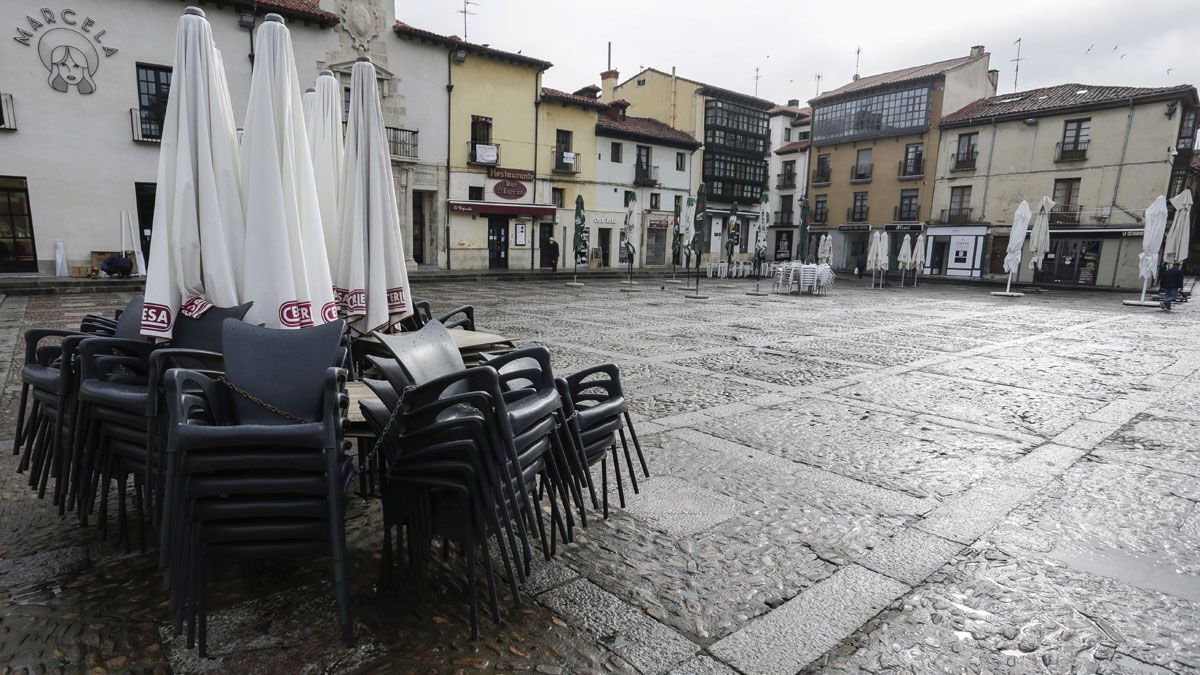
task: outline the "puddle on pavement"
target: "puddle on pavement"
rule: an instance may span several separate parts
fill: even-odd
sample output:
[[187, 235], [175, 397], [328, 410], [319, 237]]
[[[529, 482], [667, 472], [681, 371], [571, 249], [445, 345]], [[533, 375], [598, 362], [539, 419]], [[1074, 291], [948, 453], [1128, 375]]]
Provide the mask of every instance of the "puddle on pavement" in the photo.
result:
[[1143, 589], [1155, 591], [1200, 603], [1200, 576], [1182, 573], [1174, 566], [1102, 545], [1057, 547], [1047, 555], [1077, 570], [1089, 573], [1112, 578]]

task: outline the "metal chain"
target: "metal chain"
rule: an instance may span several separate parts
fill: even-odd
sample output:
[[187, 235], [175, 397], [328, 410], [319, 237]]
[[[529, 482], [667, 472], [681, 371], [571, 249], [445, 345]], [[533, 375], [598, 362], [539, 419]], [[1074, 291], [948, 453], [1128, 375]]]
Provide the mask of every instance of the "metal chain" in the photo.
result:
[[224, 374], [219, 374], [216, 379], [232, 391], [240, 396], [266, 410], [290, 421], [302, 424], [311, 422], [279, 408], [259, 398], [230, 381]]
[[375, 441], [371, 449], [362, 461], [363, 466], [369, 466], [370, 462], [378, 454], [382, 447], [384, 442], [394, 423], [401, 415], [404, 405], [404, 396], [405, 392], [401, 392], [400, 400], [390, 414], [388, 419]]

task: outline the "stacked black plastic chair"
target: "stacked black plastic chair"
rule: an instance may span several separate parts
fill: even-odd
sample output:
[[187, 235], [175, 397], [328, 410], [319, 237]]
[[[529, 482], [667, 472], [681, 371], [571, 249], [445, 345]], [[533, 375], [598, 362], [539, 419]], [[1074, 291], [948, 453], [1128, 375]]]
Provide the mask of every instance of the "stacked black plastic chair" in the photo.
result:
[[167, 402], [170, 416], [162, 544], [167, 564], [170, 605], [178, 633], [186, 626], [188, 648], [199, 642], [199, 655], [206, 655], [205, 583], [208, 566], [218, 560], [253, 561], [288, 559], [307, 554], [328, 555], [332, 558], [334, 586], [343, 638], [349, 647], [353, 642], [344, 524], [344, 497], [354, 472], [352, 460], [345, 452], [342, 431], [348, 399], [344, 391], [345, 369], [329, 366], [346, 358], [340, 347], [343, 321], [298, 331], [268, 329], [226, 319], [223, 332], [225, 375], [218, 379], [187, 369], [172, 369], [166, 373]]
[[474, 308], [470, 305], [459, 306], [435, 318], [432, 312], [432, 307], [428, 300], [416, 300], [414, 304], [414, 311], [412, 315], [401, 321], [401, 327], [408, 332], [416, 331], [427, 324], [436, 321], [448, 329], [460, 328], [471, 331], [475, 330]]
[[[120, 336], [128, 338], [137, 338], [143, 297], [137, 296], [113, 319], [90, 315], [81, 322], [80, 332], [51, 329], [31, 329], [25, 333], [26, 350], [22, 373], [22, 386], [13, 453], [24, 451], [18, 465], [18, 471], [29, 471], [29, 483], [44, 498], [51, 475], [55, 478], [54, 502], [59, 506], [60, 513], [65, 511], [72, 470], [68, 460], [67, 440], [70, 436], [78, 382], [78, 364], [77, 349], [83, 340], [97, 336]], [[48, 344], [47, 339], [59, 338], [58, 344]]]
[[119, 512], [120, 540], [129, 548], [126, 512], [126, 480], [133, 478], [141, 549], [145, 549], [144, 526], [147, 508], [158, 522], [154, 499], [161, 477], [161, 453], [165, 440], [166, 414], [161, 410], [163, 375], [171, 367], [183, 367], [217, 373], [223, 368], [221, 333], [225, 319], [241, 320], [252, 304], [246, 304], [229, 308], [212, 307], [198, 318], [182, 316], [177, 321], [169, 347], [117, 338], [94, 338], [83, 341], [80, 346], [80, 378], [76, 435], [73, 446], [79, 456], [80, 494], [77, 503], [83, 522], [99, 497], [98, 524], [105, 533], [108, 521], [108, 500], [112, 482], [116, 480]]

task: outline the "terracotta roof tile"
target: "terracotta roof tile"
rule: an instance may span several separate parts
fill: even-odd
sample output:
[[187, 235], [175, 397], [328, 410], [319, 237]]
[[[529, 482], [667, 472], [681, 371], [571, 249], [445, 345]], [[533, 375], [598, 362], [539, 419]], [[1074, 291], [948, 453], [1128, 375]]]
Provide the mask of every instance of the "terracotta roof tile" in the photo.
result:
[[665, 123], [650, 118], [634, 117], [626, 117], [622, 119], [617, 119], [608, 115], [601, 115], [598, 120], [596, 130], [598, 135], [611, 135], [641, 139], [673, 146], [694, 149], [701, 146], [689, 133], [674, 129]]
[[966, 56], [897, 70], [869, 76], [862, 77], [838, 88], [824, 93], [810, 100], [814, 104], [852, 93], [883, 86], [887, 86], [910, 81], [922, 79], [938, 75], [966, 64], [976, 59], [985, 58], [986, 54], [982, 56]]
[[1101, 86], [1071, 83], [979, 99], [959, 110], [942, 117], [941, 124], [961, 124], [976, 120], [1010, 116], [1034, 116], [1050, 114], [1080, 107], [1106, 107], [1126, 104], [1131, 99], [1187, 96], [1196, 102], [1196, 89], [1190, 85], [1154, 88], [1114, 86]]
[[299, 20], [315, 21], [324, 25], [333, 25], [339, 22], [339, 15], [320, 9], [319, 0], [259, 0], [255, 3], [250, 0], [226, 0], [226, 4], [230, 5], [239, 9], [256, 9], [260, 15], [272, 12], [279, 13], [288, 19]]
[[802, 152], [808, 149], [810, 145], [810, 140], [801, 140], [789, 143], [775, 150], [774, 154], [778, 155], [789, 154], [795, 152]]
[[811, 107], [805, 106], [782, 106], [778, 105], [768, 110], [768, 114], [772, 115], [786, 113], [798, 116], [811, 116]]
[[538, 68], [542, 70], [550, 68], [553, 63], [523, 55], [496, 49], [489, 46], [467, 42], [456, 36], [446, 36], [413, 26], [397, 20], [393, 27], [393, 31], [399, 36], [406, 36], [447, 46], [460, 46], [470, 52], [492, 56], [508, 60], [519, 64]]
[[590, 98], [586, 96], [576, 94], [572, 94], [543, 86], [542, 91], [543, 99], [553, 100], [566, 103], [570, 103], [599, 110], [607, 109], [608, 106], [595, 98]]

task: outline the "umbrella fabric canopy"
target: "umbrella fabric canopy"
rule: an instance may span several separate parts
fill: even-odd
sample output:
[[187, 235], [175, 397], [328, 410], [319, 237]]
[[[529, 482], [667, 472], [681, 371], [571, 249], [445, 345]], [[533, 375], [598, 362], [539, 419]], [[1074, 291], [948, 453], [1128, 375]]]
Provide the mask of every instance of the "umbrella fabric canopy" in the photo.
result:
[[696, 205], [696, 201], [692, 196], [688, 196], [684, 201], [683, 207], [679, 216], [678, 229], [680, 236], [681, 246], [686, 249], [689, 246], [695, 230], [694, 221]]
[[1005, 273], [1012, 274], [1017, 272], [1020, 265], [1022, 251], [1031, 216], [1031, 212], [1027, 201], [1023, 200], [1015, 211], [1004, 263]]
[[256, 55], [241, 146], [244, 209], [246, 221], [246, 250], [257, 253], [243, 261], [241, 275], [242, 299], [255, 301], [244, 321], [269, 327], [298, 328], [326, 323], [337, 318], [328, 260], [326, 254], [311, 156], [302, 117], [300, 95], [290, 34], [279, 15], [271, 13], [256, 31]]
[[767, 228], [771, 218], [771, 212], [768, 194], [764, 192], [761, 198], [758, 218], [754, 225], [752, 238], [751, 242], [754, 253], [756, 259], [765, 259], [766, 255], [767, 237]]
[[1139, 255], [1139, 276], [1150, 284], [1157, 278], [1159, 262], [1159, 251], [1162, 245], [1167, 217], [1166, 197], [1161, 195], [1145, 210], [1145, 227], [1143, 239], [1142, 251]]
[[332, 71], [324, 70], [317, 78], [313, 105], [307, 129], [325, 244], [331, 272], [335, 270], [341, 236], [339, 232], [342, 171], [344, 160], [344, 146], [342, 118], [342, 88]]
[[905, 234], [901, 242], [897, 257], [897, 261], [898, 267], [902, 270], [910, 269], [912, 261], [911, 235]]
[[828, 234], [823, 234], [820, 240], [819, 249], [819, 255], [820, 261], [827, 264], [831, 263], [832, 257], [832, 237]]
[[1045, 254], [1049, 252], [1050, 247], [1049, 224], [1049, 213], [1056, 204], [1049, 197], [1043, 196], [1039, 201], [1030, 236], [1030, 254], [1029, 269], [1041, 270]]
[[574, 227], [574, 238], [573, 245], [575, 252], [576, 265], [581, 264], [586, 264], [587, 260], [589, 244], [589, 233], [586, 222], [586, 217], [584, 201], [582, 195], [577, 195], [575, 202]]
[[877, 252], [879, 245], [880, 235], [880, 231], [872, 231], [869, 238], [869, 243], [865, 266], [867, 271], [873, 271], [878, 269], [877, 262], [878, 257]]
[[156, 338], [170, 338], [180, 309], [196, 317], [212, 305], [233, 306], [241, 304], [236, 274], [242, 263], [244, 225], [236, 132], [219, 56], [214, 48], [210, 26], [199, 9], [187, 8], [177, 24], [173, 79], [164, 116], [157, 174], [150, 263], [147, 276], [141, 334]]
[[926, 239], [924, 234], [919, 234], [916, 239], [913, 246], [911, 267], [919, 273], [923, 272], [925, 266], [926, 256]]
[[306, 128], [311, 132], [313, 121], [313, 114], [317, 98], [315, 88], [308, 88], [302, 96], [302, 102], [303, 112]]
[[694, 210], [691, 245], [697, 268], [700, 264], [700, 257], [706, 248], [707, 236], [705, 225], [705, 220], [707, 216], [706, 195], [705, 183], [701, 183], [698, 189]]
[[1166, 237], [1163, 259], [1164, 263], [1174, 263], [1181, 262], [1188, 257], [1190, 242], [1190, 215], [1193, 205], [1193, 197], [1190, 189], [1185, 189], [1170, 200], [1176, 211], [1171, 228]]
[[352, 329], [361, 334], [390, 327], [393, 323], [413, 313], [389, 149], [386, 140], [375, 67], [368, 60], [360, 59], [352, 68], [349, 114], [346, 133], [345, 162], [341, 177], [341, 195], [338, 258], [334, 276], [336, 298]]
[[622, 232], [623, 238], [622, 244], [625, 248], [629, 256], [629, 261], [631, 264], [636, 248], [634, 242], [641, 242], [637, 239], [638, 235], [637, 223], [638, 217], [637, 202], [635, 194], [631, 194], [627, 204]]
[[884, 231], [880, 231], [878, 245], [876, 251], [877, 259], [876, 268], [882, 271], [887, 271], [889, 267], [890, 257], [890, 236]]

